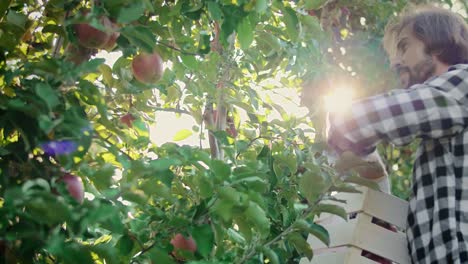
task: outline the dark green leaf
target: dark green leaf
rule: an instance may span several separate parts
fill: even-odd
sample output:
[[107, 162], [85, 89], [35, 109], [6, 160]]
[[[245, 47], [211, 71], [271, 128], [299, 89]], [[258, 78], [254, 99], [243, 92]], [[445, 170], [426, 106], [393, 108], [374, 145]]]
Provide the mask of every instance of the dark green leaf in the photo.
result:
[[307, 258], [311, 259], [313, 255], [313, 253], [312, 249], [310, 245], [305, 238], [300, 235], [302, 234], [296, 233], [292, 233], [287, 236], [287, 241], [291, 242], [299, 253], [302, 254], [304, 254]]
[[270, 248], [268, 247], [263, 247], [262, 250], [263, 252], [269, 260], [269, 263], [276, 264], [280, 264], [279, 258], [276, 252]]
[[152, 261], [153, 263], [164, 264], [176, 264], [176, 262], [170, 257], [168, 252], [166, 252], [161, 249], [157, 247], [154, 247], [148, 251], [148, 255]]
[[6, 13], [10, 4], [11, 0], [3, 0], [5, 1], [0, 1], [0, 21], [4, 20], [3, 19], [3, 17]]
[[135, 243], [134, 244], [134, 240], [127, 234], [124, 234], [118, 241], [116, 245], [116, 247], [122, 255], [127, 255], [131, 253]]
[[222, 19], [223, 15], [222, 11], [220, 8], [218, 3], [213, 1], [208, 1], [207, 4], [208, 10], [210, 14], [213, 19], [218, 21]]
[[92, 175], [90, 175], [90, 177], [97, 189], [102, 190], [109, 188], [112, 183], [113, 183], [112, 176], [114, 176], [115, 172], [115, 168], [113, 165], [109, 164], [104, 164]]
[[36, 93], [41, 99], [45, 101], [50, 110], [52, 109], [60, 103], [55, 91], [54, 91], [50, 85], [43, 83], [38, 83], [35, 88]]
[[347, 220], [347, 214], [344, 208], [340, 206], [331, 204], [321, 204], [323, 203], [316, 205], [313, 210], [315, 214], [326, 213], [333, 214], [339, 216], [345, 220]]
[[212, 160], [210, 166], [210, 168], [217, 179], [223, 180], [227, 179], [230, 175], [231, 173], [231, 169], [229, 165], [220, 160]]
[[367, 179], [364, 178], [354, 174], [347, 176], [344, 180], [344, 182], [353, 183], [368, 187], [375, 190], [379, 190], [379, 187], [377, 183], [371, 180]]
[[322, 226], [314, 223], [310, 223], [303, 219], [299, 219], [294, 223], [295, 227], [299, 229], [301, 231], [309, 233], [313, 235], [323, 242], [325, 245], [329, 246], [330, 242], [330, 239], [328, 231]]
[[117, 251], [112, 245], [108, 244], [104, 244], [100, 243], [101, 244], [94, 245], [89, 247], [90, 250], [98, 255], [101, 259], [105, 260], [105, 263], [114, 264], [120, 263], [117, 256], [118, 256], [118, 252]]
[[214, 234], [212, 229], [210, 225], [207, 224], [205, 225], [198, 226], [193, 228], [191, 233], [193, 238], [196, 242], [197, 248], [201, 255], [207, 258], [209, 257], [214, 245]]
[[9, 10], [9, 11], [6, 17], [7, 22], [16, 26], [24, 30], [27, 22], [28, 20], [27, 16], [14, 10]]

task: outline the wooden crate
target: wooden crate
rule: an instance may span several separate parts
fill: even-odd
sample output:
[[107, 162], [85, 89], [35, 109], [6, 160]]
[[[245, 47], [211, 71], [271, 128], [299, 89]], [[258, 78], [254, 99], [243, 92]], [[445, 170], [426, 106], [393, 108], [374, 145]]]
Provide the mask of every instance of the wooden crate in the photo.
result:
[[350, 247], [345, 247], [333, 250], [334, 249], [330, 249], [330, 251], [313, 257], [311, 261], [306, 258], [302, 258], [298, 264], [339, 264], [343, 263], [350, 264], [377, 264], [374, 261], [362, 256], [361, 255], [362, 250], [358, 248], [349, 246]]
[[[360, 186], [356, 188], [362, 192], [360, 193], [337, 193], [334, 198], [347, 201], [346, 205], [340, 202], [328, 201], [322, 203], [336, 204], [344, 208], [348, 215], [352, 215], [356, 213], [360, 213], [364, 212], [369, 215], [374, 216], [398, 227], [399, 230], [405, 230], [406, 226], [406, 219], [408, 211], [408, 203], [405, 201], [395, 196]], [[341, 218], [337, 218], [335, 215], [325, 214], [320, 215], [316, 222], [322, 224], [330, 224], [338, 220], [339, 222]]]
[[[408, 206], [407, 202], [391, 195], [366, 188], [360, 187], [361, 193], [357, 194], [353, 193], [338, 193], [335, 198], [346, 200], [346, 204], [335, 202], [327, 202], [330, 203], [335, 203], [345, 208], [348, 215], [348, 220], [346, 221], [339, 217], [327, 214], [323, 214], [318, 218], [316, 222], [322, 225], [328, 230], [330, 237], [330, 247], [328, 247], [322, 242], [314, 236], [310, 235], [308, 241], [313, 249], [315, 254], [312, 260], [305, 258], [301, 259], [301, 264], [312, 264], [344, 263], [348, 264], [361, 263], [377, 263], [360, 255], [365, 250], [374, 254], [385, 258], [399, 264], [409, 264], [410, 260], [407, 251], [405, 231]], [[395, 226], [399, 230], [390, 230], [371, 222], [374, 217], [382, 220]]]

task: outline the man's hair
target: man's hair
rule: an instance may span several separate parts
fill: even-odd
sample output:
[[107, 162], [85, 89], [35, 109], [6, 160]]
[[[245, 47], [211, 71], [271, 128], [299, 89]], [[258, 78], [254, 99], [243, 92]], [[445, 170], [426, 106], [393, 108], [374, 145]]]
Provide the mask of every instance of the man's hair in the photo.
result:
[[425, 46], [425, 51], [427, 54], [436, 55], [441, 62], [451, 65], [468, 62], [468, 25], [461, 16], [449, 10], [432, 6], [424, 6], [417, 8], [411, 7], [412, 11], [406, 12], [395, 20], [390, 22], [386, 27], [383, 44], [385, 49], [391, 58], [396, 55], [397, 47], [396, 48], [398, 37], [403, 29], [409, 26], [415, 37], [423, 42]]

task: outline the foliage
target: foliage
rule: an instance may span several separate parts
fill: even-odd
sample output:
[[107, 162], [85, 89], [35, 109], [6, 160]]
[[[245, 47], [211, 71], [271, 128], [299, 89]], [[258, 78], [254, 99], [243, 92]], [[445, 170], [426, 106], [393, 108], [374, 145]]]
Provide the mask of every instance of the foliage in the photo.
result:
[[[184, 261], [195, 263], [295, 263], [303, 256], [311, 257], [313, 253], [305, 240], [309, 232], [328, 244], [328, 233], [323, 227], [314, 223], [314, 217], [325, 211], [343, 216], [341, 207], [322, 206], [322, 201], [332, 198], [331, 191], [353, 191], [350, 182], [356, 182], [355, 178], [336, 174], [328, 163], [322, 138], [322, 105], [316, 99], [324, 93], [329, 84], [350, 83], [368, 88], [363, 95], [391, 88], [392, 78], [379, 43], [383, 28], [389, 17], [402, 9], [407, 1], [340, 1], [302, 0], [298, 1], [236, 0], [163, 1], [159, 0], [52, 0], [48, 1], [9, 0], [0, 2], [0, 172], [0, 253], [11, 263], [172, 263]], [[198, 131], [203, 138], [208, 130], [209, 147], [180, 145], [171, 142], [158, 146], [151, 142], [149, 128], [159, 111], [170, 111], [193, 117], [197, 124], [192, 131], [182, 130], [175, 139], [181, 139]], [[282, 87], [298, 88], [304, 80], [306, 84], [303, 100], [311, 111], [311, 116], [298, 116], [269, 99], [261, 99], [260, 93]], [[157, 52], [166, 65], [162, 78], [155, 84], [138, 82], [132, 74], [132, 60], [137, 54]], [[75, 32], [78, 24], [87, 24], [116, 38], [116, 43], [108, 43], [99, 50], [81, 46], [83, 42]], [[61, 178], [66, 174], [78, 175], [84, 184], [86, 197], [82, 203], [72, 198]], [[193, 237], [198, 248], [194, 253], [182, 250], [174, 257], [171, 239], [178, 233]], [[119, 57], [112, 66], [93, 55], [107, 48]], [[279, 113], [280, 119], [268, 120], [271, 113]], [[103, 24], [102, 16], [110, 19], [112, 27]], [[408, 186], [402, 186], [401, 196]]]

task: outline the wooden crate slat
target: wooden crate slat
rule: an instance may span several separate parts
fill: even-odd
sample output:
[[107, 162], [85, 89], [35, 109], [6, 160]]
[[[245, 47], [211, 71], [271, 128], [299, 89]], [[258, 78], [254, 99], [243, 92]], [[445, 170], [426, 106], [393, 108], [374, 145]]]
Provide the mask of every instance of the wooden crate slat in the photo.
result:
[[[363, 249], [401, 264], [405, 264], [410, 263], [407, 251], [405, 234], [400, 232], [394, 232], [372, 223], [372, 216], [368, 215], [365, 213], [359, 213], [355, 219], [351, 219], [347, 222], [342, 221], [341, 223], [333, 224], [321, 224], [328, 230], [330, 237], [330, 247], [348, 246], [352, 246]], [[323, 242], [311, 235], [309, 235], [308, 242], [313, 249], [320, 249], [328, 247]]]
[[[392, 224], [396, 226], [401, 230], [406, 230], [406, 218], [408, 211], [408, 203], [401, 199], [392, 195], [370, 189], [365, 187], [359, 186], [358, 189], [362, 191], [362, 193], [338, 193], [334, 196], [338, 199], [347, 201], [347, 203], [343, 203], [332, 201], [326, 201], [322, 203], [334, 204], [343, 207], [347, 213], [364, 212]], [[316, 220], [317, 223], [330, 223], [330, 221], [341, 221], [334, 216], [323, 212]]]
[[365, 257], [361, 256], [361, 249], [353, 247], [347, 247], [345, 251], [325, 253], [320, 255], [315, 256], [310, 260], [306, 258], [302, 258], [298, 264], [376, 264], [376, 262]]

